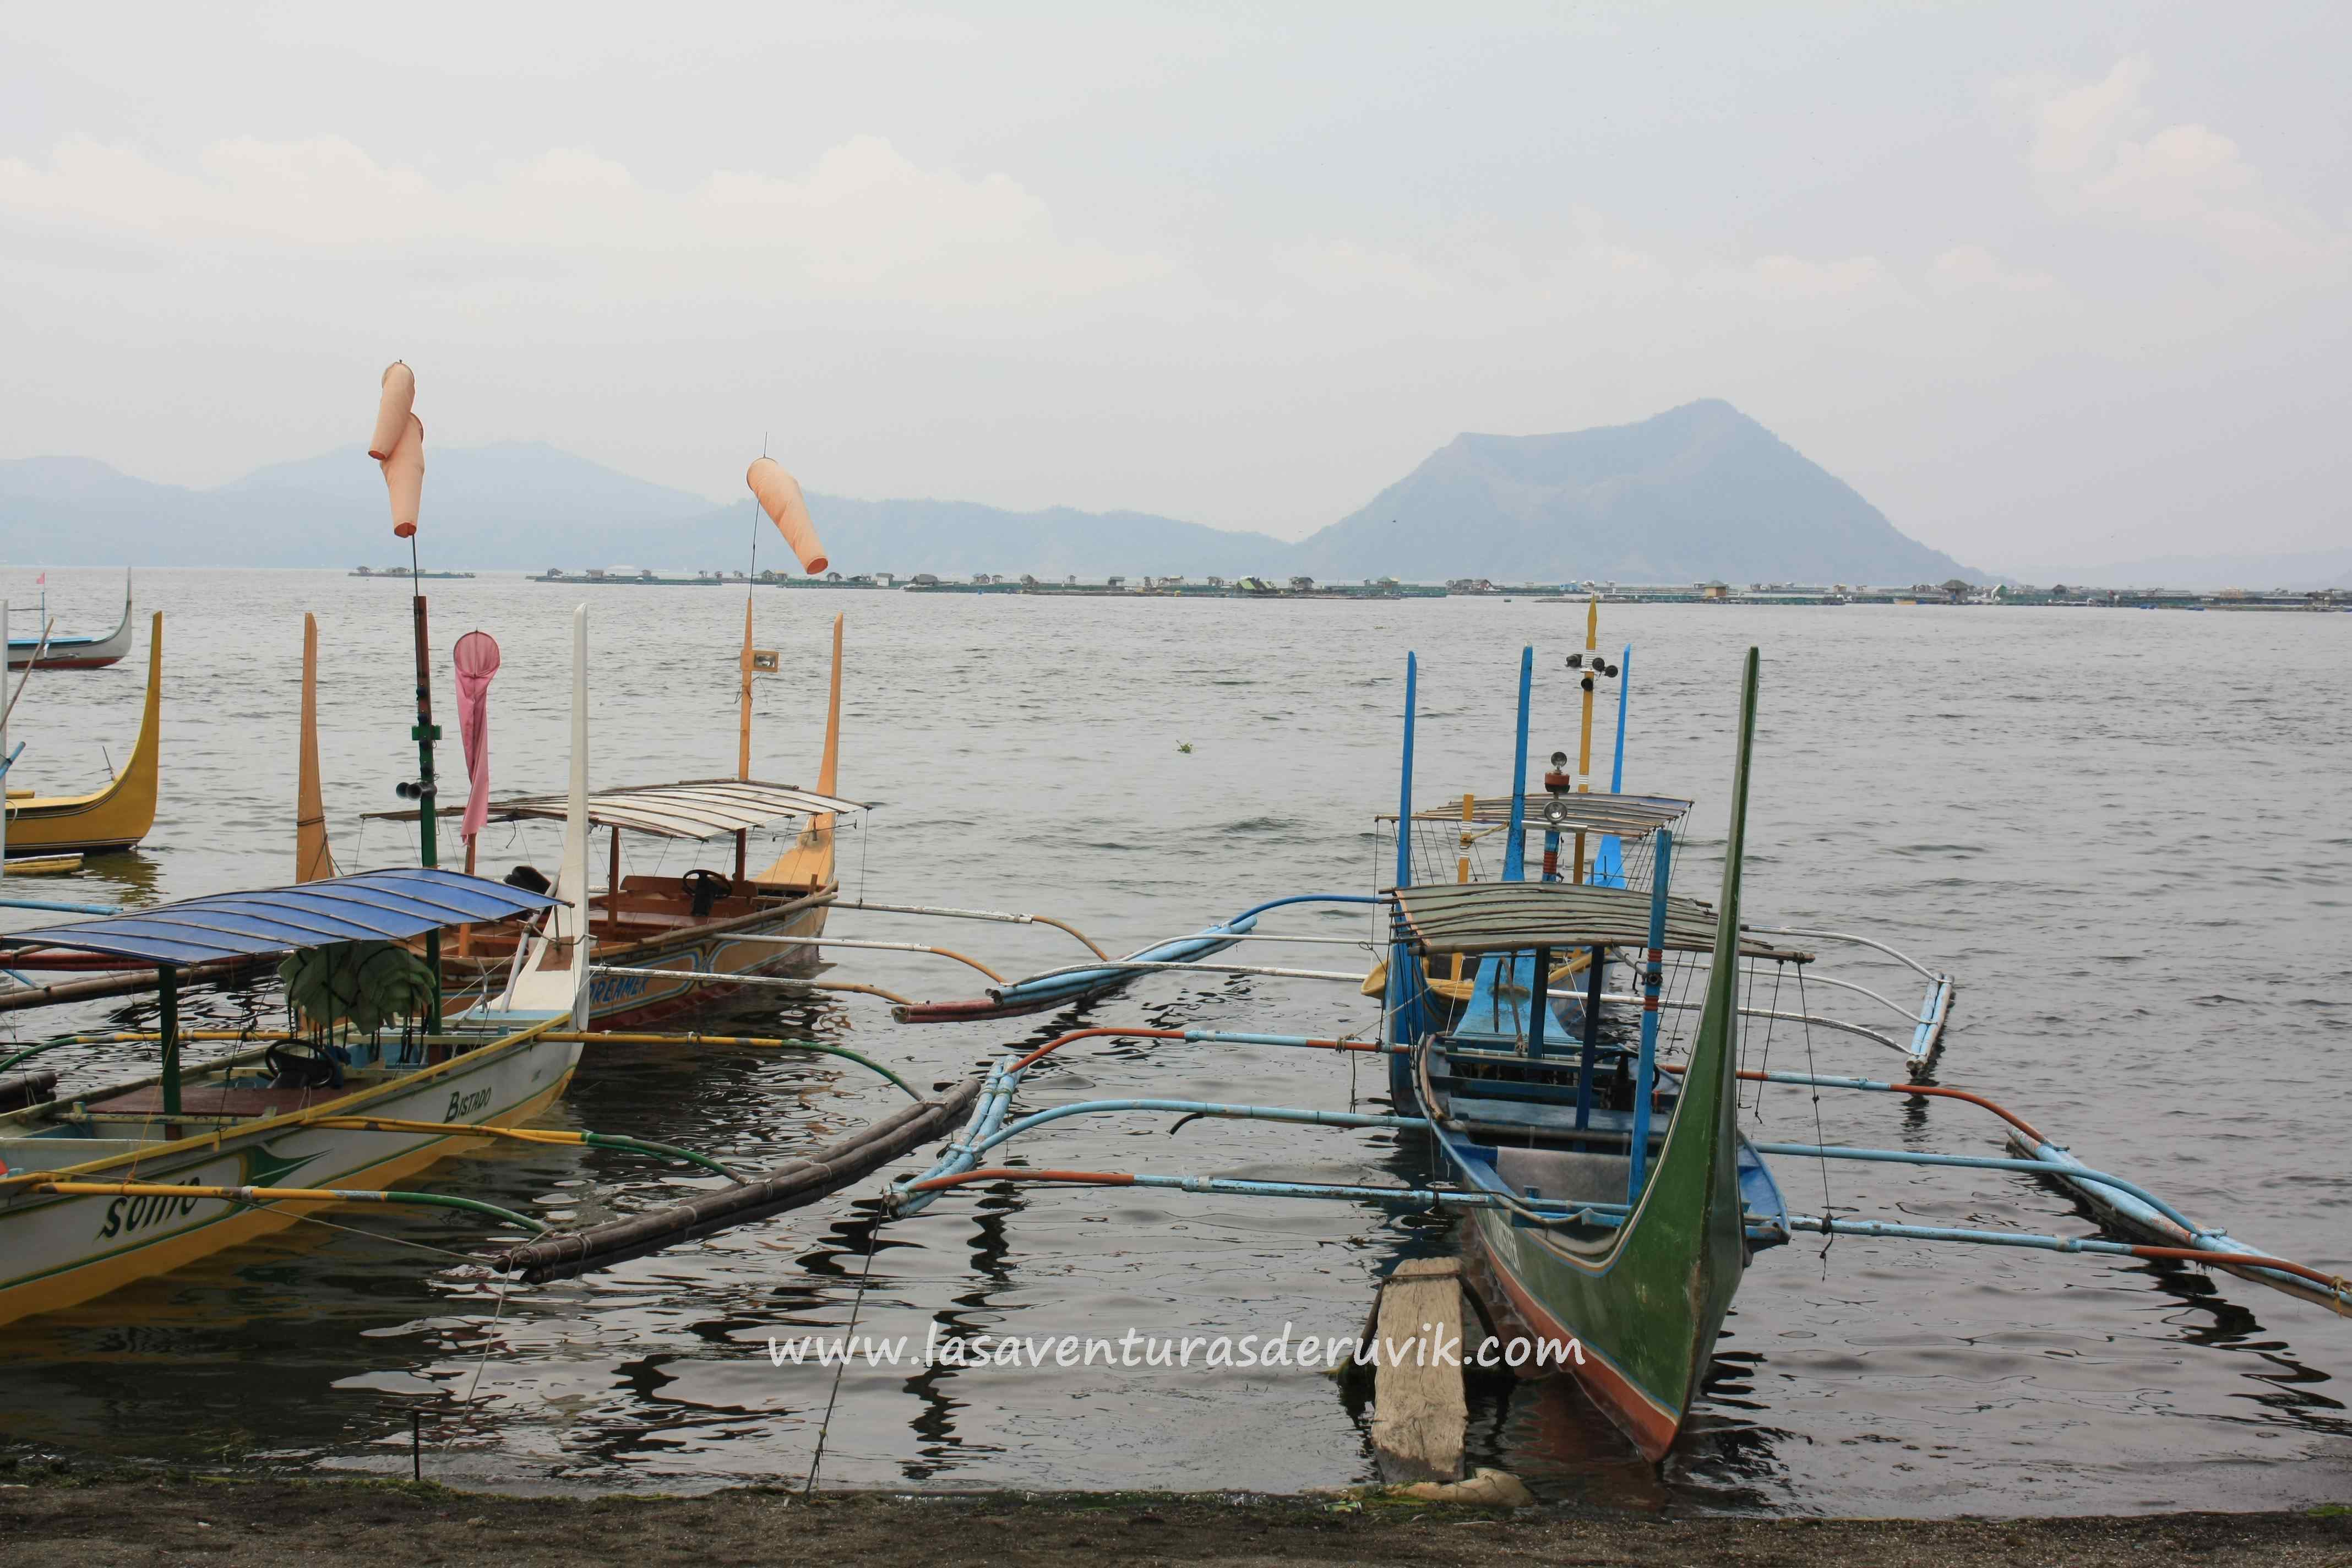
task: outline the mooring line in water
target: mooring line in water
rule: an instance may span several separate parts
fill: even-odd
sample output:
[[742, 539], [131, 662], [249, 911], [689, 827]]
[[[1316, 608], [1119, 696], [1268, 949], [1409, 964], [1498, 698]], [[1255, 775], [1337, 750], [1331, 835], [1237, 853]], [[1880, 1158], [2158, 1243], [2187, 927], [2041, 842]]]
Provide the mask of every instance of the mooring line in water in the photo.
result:
[[502, 1320], [508, 1288], [511, 1276], [501, 1273], [500, 1277], [496, 1308], [491, 1323], [487, 1331], [481, 1355], [478, 1362], [465, 1403], [469, 1409], [474, 1405], [481, 1374], [487, 1364], [495, 1333]]
[[480, 1257], [359, 1227], [324, 1219], [313, 1215], [301, 1214], [284, 1210], [301, 1223], [317, 1225], [375, 1240], [420, 1250], [470, 1265], [479, 1265]]
[[[821, 1421], [819, 1432], [803, 1492], [804, 1500], [813, 1497], [842, 1378], [850, 1359], [845, 1353], [837, 1363], [824, 1415]], [[855, 1331], [869, 1280], [880, 1229], [885, 1221], [877, 1218], [867, 1233], [866, 1258], [853, 1302], [853, 1309], [844, 1337], [845, 1347]]]

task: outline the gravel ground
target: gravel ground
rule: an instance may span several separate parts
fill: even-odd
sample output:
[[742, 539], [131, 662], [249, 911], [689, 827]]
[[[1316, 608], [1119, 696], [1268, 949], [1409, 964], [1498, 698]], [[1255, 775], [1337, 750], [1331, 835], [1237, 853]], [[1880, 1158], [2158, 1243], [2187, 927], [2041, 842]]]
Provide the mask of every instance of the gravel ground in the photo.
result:
[[2192, 1514], [2059, 1520], [1792, 1520], [1570, 1516], [1539, 1510], [1483, 1510], [1354, 1496], [1248, 1500], [1177, 1495], [824, 1496], [812, 1504], [783, 1491], [732, 1491], [694, 1498], [525, 1498], [378, 1482], [256, 1480], [185, 1476], [131, 1479], [19, 1472], [0, 1487], [0, 1561], [16, 1568], [83, 1568], [183, 1563], [425, 1568], [439, 1564], [751, 1565], [842, 1558], [879, 1564], [1172, 1563], [1468, 1564], [1506, 1558], [1570, 1566], [1629, 1563], [1865, 1564], [1901, 1568], [2057, 1563], [2077, 1568], [2166, 1563], [2352, 1565], [2352, 1507], [2294, 1513]]

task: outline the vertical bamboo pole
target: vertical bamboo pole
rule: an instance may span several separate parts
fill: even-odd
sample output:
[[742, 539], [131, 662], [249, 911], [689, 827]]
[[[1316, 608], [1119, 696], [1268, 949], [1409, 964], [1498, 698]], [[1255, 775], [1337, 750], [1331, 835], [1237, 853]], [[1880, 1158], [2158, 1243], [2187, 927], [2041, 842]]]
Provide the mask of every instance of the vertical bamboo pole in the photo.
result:
[[[1598, 594], [1589, 597], [1585, 648], [1587, 653], [1586, 670], [1581, 681], [1581, 710], [1578, 770], [1578, 793], [1589, 793], [1595, 684], [1597, 679], [1593, 668], [1597, 652]], [[1586, 880], [1586, 834], [1580, 829], [1573, 837], [1574, 862], [1570, 881], [1580, 885]]]
[[[1395, 886], [1402, 888], [1411, 884], [1410, 826], [1412, 811], [1412, 777], [1417, 694], [1417, 657], [1409, 651], [1406, 669], [1398, 819], [1399, 834], [1395, 866]], [[1411, 976], [1413, 961], [1410, 946], [1401, 939], [1391, 943], [1387, 993], [1390, 1039], [1392, 1044], [1412, 1044], [1418, 1033], [1418, 1001]]]
[[[1457, 883], [1465, 884], [1470, 881], [1470, 848], [1474, 843], [1475, 793], [1465, 792], [1462, 798], [1457, 867]], [[1458, 984], [1463, 976], [1464, 956], [1457, 952], [1450, 960], [1450, 981]]]
[[1589, 1128], [1594, 1098], [1593, 1082], [1597, 1068], [1602, 981], [1606, 964], [1606, 948], [1596, 946], [1590, 950], [1577, 1095], [1575, 1126], [1580, 1131]]
[[161, 1091], [163, 1112], [167, 1118], [182, 1112], [182, 1078], [179, 1050], [178, 1007], [178, 973], [175, 965], [158, 965], [158, 991], [160, 1005], [159, 1031], [162, 1054]]
[[1549, 1018], [1550, 949], [1539, 946], [1534, 950], [1531, 983], [1531, 1005], [1524, 1037], [1523, 1053], [1531, 1058], [1540, 1058], [1545, 1052], [1545, 1037]]
[[[753, 677], [753, 589], [747, 576], [743, 638], [740, 656], [739, 781], [751, 780]], [[747, 874], [748, 829], [739, 829], [735, 835], [734, 880], [740, 887]], [[756, 545], [753, 559], [756, 564]]]
[[[412, 732], [418, 745], [421, 865], [430, 868], [437, 866], [436, 821], [437, 802], [434, 765], [434, 747], [442, 733], [432, 719], [427, 613], [427, 601], [420, 592], [413, 596], [417, 721]], [[438, 1023], [443, 1012], [440, 929], [426, 931], [425, 961], [431, 973], [433, 989], [428, 1017]]]

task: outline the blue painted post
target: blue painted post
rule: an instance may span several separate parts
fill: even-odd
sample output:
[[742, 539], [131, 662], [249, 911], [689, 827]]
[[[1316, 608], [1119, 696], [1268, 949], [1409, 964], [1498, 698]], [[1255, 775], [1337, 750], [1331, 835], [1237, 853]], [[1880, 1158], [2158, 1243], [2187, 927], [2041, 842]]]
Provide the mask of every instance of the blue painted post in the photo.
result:
[[1643, 984], [1643, 998], [1634, 1087], [1628, 1204], [1637, 1204], [1645, 1181], [1663, 980], [1662, 964], [1673, 842], [1670, 829], [1656, 829], [1649, 934]]
[[[1409, 651], [1407, 660], [1398, 817], [1398, 839], [1394, 885], [1401, 889], [1412, 883], [1411, 835], [1415, 719], [1417, 703], [1417, 656]], [[1387, 986], [1391, 1044], [1410, 1044], [1418, 1033], [1419, 1013], [1418, 987], [1410, 983], [1415, 974], [1414, 960], [1407, 943], [1401, 940], [1391, 942]]]
[[[1523, 648], [1518, 687], [1514, 759], [1507, 846], [1501, 879], [1507, 881], [1525, 880], [1524, 807], [1531, 700], [1533, 648]], [[1496, 984], [1492, 995], [1498, 1014], [1505, 978], [1516, 979], [1518, 954], [1499, 954], [1480, 962], [1496, 964]]]
[[1611, 791], [1622, 794], [1630, 676], [1622, 673], [1631, 667], [1631, 644], [1624, 647], [1620, 658], [1619, 699]]
[[1502, 880], [1510, 881], [1525, 880], [1524, 809], [1531, 696], [1533, 648], [1523, 648], [1518, 687], [1515, 750], [1508, 833]]
[[[1627, 884], [1621, 837], [1612, 834], [1602, 836], [1595, 855], [1591, 880], [1597, 885], [1624, 888]], [[1627, 679], [1623, 673], [1631, 660], [1631, 644], [1621, 652], [1619, 697], [1611, 787], [1612, 794], [1622, 793], [1628, 706]]]

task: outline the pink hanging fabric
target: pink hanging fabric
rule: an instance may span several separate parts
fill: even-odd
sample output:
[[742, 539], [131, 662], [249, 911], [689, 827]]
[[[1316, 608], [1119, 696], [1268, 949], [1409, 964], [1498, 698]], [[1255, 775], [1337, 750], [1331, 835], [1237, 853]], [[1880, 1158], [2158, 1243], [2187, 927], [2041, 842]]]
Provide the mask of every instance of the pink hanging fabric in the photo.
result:
[[488, 727], [488, 697], [491, 682], [499, 667], [499, 651], [494, 638], [477, 629], [458, 638], [453, 655], [461, 739], [470, 783], [470, 794], [460, 828], [460, 839], [471, 842], [486, 823], [490, 773]]

